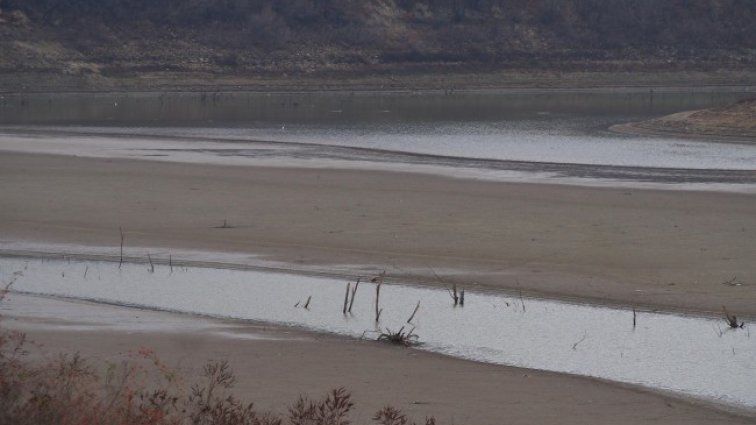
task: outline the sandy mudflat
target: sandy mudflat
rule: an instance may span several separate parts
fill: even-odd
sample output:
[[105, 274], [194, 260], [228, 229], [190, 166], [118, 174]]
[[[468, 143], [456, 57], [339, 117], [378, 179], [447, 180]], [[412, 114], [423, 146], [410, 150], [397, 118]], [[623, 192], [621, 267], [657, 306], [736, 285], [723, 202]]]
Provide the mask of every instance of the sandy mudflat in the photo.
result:
[[[301, 268], [322, 267], [346, 274], [368, 274], [385, 268], [391, 278], [437, 283], [434, 271], [446, 282], [514, 289], [554, 296], [578, 297], [615, 303], [639, 304], [718, 312], [724, 306], [740, 315], [756, 316], [756, 197], [750, 194], [599, 188], [485, 182], [421, 175], [371, 171], [218, 166], [2, 153], [0, 157], [0, 239], [58, 242], [118, 247], [120, 225], [126, 233], [126, 245], [257, 254]], [[225, 219], [234, 228], [218, 229]], [[734, 278], [739, 287], [721, 284]]]
[[[316, 269], [347, 275], [367, 275], [385, 268], [392, 279], [440, 284], [454, 282], [609, 302], [716, 311], [723, 305], [739, 315], [756, 315], [756, 225], [756, 198], [749, 194], [577, 187], [489, 182], [380, 171], [219, 166], [8, 153], [0, 153], [0, 241], [51, 242], [113, 248], [119, 246], [119, 226], [125, 230], [127, 246], [252, 254], [301, 270]], [[58, 316], [36, 315], [22, 304], [23, 315], [5, 313], [4, 325], [27, 331], [49, 351], [80, 351], [96, 360], [114, 360], [142, 346], [153, 347], [164, 360], [194, 376], [206, 359], [229, 359], [239, 374], [238, 394], [255, 401], [260, 408], [280, 411], [301, 393], [319, 394], [343, 384], [353, 390], [359, 410], [354, 417], [361, 424], [384, 403], [392, 403], [419, 418], [433, 414], [443, 423], [501, 424], [746, 423], [753, 418], [734, 417], [710, 406], [673, 399], [637, 388], [564, 375], [474, 363], [416, 351], [322, 335], [118, 308], [56, 301]], [[150, 326], [114, 326], [75, 319], [135, 315]], [[91, 308], [108, 309], [104, 314], [90, 315]], [[739, 286], [722, 285], [734, 277]], [[218, 228], [226, 220], [232, 228]]]
[[641, 122], [622, 124], [613, 126], [611, 130], [632, 134], [649, 134], [716, 139], [733, 142], [750, 143], [756, 142], [756, 97], [727, 106], [702, 110], [681, 112]]
[[335, 387], [346, 385], [353, 393], [358, 408], [353, 416], [356, 423], [368, 423], [369, 416], [388, 402], [421, 420], [427, 415], [435, 415], [441, 424], [624, 424], [731, 424], [752, 423], [753, 417], [733, 415], [704, 404], [664, 396], [633, 387], [610, 384], [591, 379], [530, 370], [480, 364], [368, 341], [358, 341], [291, 330], [118, 307], [24, 296], [13, 293], [0, 309], [3, 326], [24, 331], [47, 352], [80, 352], [96, 364], [104, 360], [117, 361], [144, 347], [153, 348], [164, 362], [181, 370], [188, 379], [195, 379], [205, 361], [212, 359], [228, 359], [233, 366], [238, 379], [235, 394], [255, 402], [259, 409], [285, 412], [286, 405], [303, 393], [318, 396]]

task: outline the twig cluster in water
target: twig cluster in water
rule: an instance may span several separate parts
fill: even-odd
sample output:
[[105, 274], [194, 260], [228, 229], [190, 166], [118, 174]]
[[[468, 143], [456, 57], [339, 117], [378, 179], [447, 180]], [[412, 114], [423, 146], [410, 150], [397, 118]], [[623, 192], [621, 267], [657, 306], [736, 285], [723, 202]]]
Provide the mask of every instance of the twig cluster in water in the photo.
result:
[[726, 320], [727, 323], [730, 328], [743, 328], [745, 323], [743, 322], [738, 323], [737, 317], [734, 315], [730, 315], [726, 308], [724, 306], [723, 308]]
[[406, 332], [403, 325], [397, 332], [393, 332], [388, 328], [378, 336], [377, 341], [387, 342], [395, 345], [412, 346], [418, 344], [418, 335], [414, 333], [414, 327]]

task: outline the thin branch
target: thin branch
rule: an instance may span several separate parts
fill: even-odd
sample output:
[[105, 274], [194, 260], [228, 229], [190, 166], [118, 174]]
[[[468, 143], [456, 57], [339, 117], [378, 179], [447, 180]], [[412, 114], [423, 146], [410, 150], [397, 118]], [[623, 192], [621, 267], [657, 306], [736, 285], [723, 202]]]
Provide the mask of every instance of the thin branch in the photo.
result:
[[447, 290], [454, 303], [454, 306], [457, 306], [459, 302], [459, 299], [457, 291], [457, 285], [453, 283], [451, 291], [447, 287]]
[[420, 307], [420, 302], [419, 300], [413, 312], [407, 321], [407, 323], [411, 323], [413, 319], [418, 311]]
[[572, 349], [575, 350], [576, 350], [577, 346], [584, 341], [587, 337], [587, 331], [582, 338], [574, 344], [573, 343]]

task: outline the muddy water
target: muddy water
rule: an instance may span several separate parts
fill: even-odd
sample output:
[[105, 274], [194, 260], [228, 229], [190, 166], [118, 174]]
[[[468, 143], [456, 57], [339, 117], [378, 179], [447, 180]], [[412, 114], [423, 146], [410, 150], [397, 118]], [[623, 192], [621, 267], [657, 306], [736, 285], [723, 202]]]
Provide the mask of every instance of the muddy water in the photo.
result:
[[[380, 322], [375, 321], [376, 285], [368, 282], [359, 284], [351, 314], [342, 314], [346, 282], [308, 276], [224, 269], [171, 267], [164, 265], [107, 263], [1, 257], [0, 262], [0, 281], [6, 284], [13, 280], [13, 290], [29, 293], [78, 298], [145, 308], [264, 322], [367, 338], [376, 338], [380, 331], [414, 328], [422, 349], [479, 361], [577, 374], [636, 384], [748, 408], [756, 408], [756, 340], [752, 339], [749, 328], [729, 330], [722, 319], [642, 311], [634, 315], [632, 310], [525, 298], [512, 294], [466, 291], [464, 307], [454, 306], [448, 291], [437, 288], [387, 284], [380, 289]], [[411, 324], [406, 323], [419, 301], [420, 306]]]
[[476, 122], [515, 121], [533, 119], [544, 122], [554, 117], [639, 118], [722, 105], [753, 95], [748, 87], [713, 87], [697, 89], [662, 89], [656, 88], [581, 90], [510, 90], [498, 92], [419, 93], [415, 92], [257, 93], [253, 92], [145, 93], [111, 93], [0, 94], [0, 124], [87, 125], [222, 127], [237, 126], [241, 127], [289, 124], [338, 127], [353, 124], [361, 125], [380, 123]]
[[720, 105], [753, 95], [748, 88], [715, 88], [686, 91], [651, 89], [584, 91], [517, 91], [451, 94], [435, 93], [143, 93], [2, 95], [0, 108], [0, 150], [229, 165], [362, 168], [420, 172], [498, 180], [582, 184], [618, 184], [622, 182], [661, 183], [671, 186], [705, 184], [704, 190], [723, 190], [715, 185], [728, 185], [727, 190], [752, 190], [755, 181], [756, 144], [725, 144], [699, 140], [618, 135], [606, 131], [613, 124], [642, 120], [669, 113]]

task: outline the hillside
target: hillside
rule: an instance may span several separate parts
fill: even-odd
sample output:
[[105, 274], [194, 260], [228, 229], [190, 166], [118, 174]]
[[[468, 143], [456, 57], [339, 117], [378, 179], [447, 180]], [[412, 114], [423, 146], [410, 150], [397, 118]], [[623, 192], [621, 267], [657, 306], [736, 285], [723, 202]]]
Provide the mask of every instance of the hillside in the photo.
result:
[[602, 71], [753, 70], [756, 60], [756, 2], [748, 0], [467, 0], [7, 0], [0, 0], [0, 81], [6, 90], [17, 81], [36, 82], [30, 75], [49, 75], [55, 78], [77, 78], [84, 81], [166, 75], [210, 77], [227, 76], [278, 78], [296, 75], [372, 74], [500, 71], [505, 70], [558, 70], [562, 72]]

